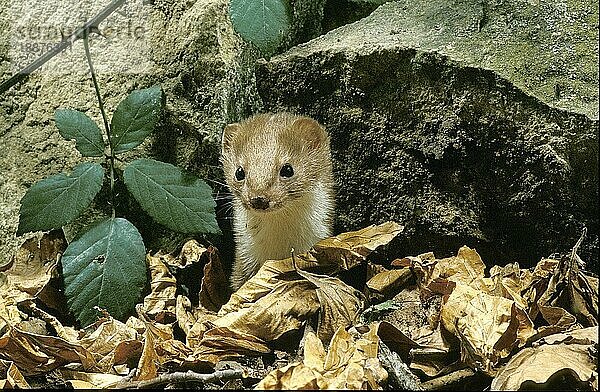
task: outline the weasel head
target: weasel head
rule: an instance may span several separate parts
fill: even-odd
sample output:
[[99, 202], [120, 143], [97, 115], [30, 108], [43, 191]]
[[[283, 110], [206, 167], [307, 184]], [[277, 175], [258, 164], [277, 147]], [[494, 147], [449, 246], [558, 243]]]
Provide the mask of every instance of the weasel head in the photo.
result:
[[221, 158], [227, 183], [234, 197], [249, 212], [260, 214], [282, 211], [293, 206], [295, 201], [300, 199], [312, 192], [317, 184], [331, 185], [332, 181], [329, 137], [324, 128], [316, 121], [310, 118], [284, 113], [276, 114], [259, 114], [239, 123], [227, 125], [223, 133]]

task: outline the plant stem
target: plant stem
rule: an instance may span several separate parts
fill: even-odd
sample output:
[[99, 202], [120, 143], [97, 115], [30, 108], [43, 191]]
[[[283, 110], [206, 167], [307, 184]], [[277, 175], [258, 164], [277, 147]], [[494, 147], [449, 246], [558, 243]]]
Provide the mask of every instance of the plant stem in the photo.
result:
[[86, 56], [91, 74], [92, 79], [94, 86], [105, 128], [108, 139], [109, 154], [108, 155], [108, 161], [110, 173], [110, 193], [112, 213], [112, 218], [114, 218], [116, 214], [115, 209], [115, 194], [114, 187], [115, 183], [113, 146], [110, 127], [108, 122], [99, 88], [89, 49], [89, 44], [88, 40], [89, 34], [89, 30], [86, 30], [83, 35], [83, 40]]

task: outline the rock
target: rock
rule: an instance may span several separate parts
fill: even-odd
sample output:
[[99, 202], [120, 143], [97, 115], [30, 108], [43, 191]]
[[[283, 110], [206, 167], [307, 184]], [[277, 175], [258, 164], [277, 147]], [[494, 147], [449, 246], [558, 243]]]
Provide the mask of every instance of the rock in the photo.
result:
[[489, 265], [517, 261], [528, 267], [555, 251], [567, 252], [575, 243], [586, 225], [589, 234], [580, 253], [593, 269], [598, 262], [598, 10], [590, 2], [574, 0], [561, 3], [521, 1], [493, 2], [489, 1], [435, 2], [415, 0], [389, 2], [364, 19], [337, 29], [261, 64], [257, 71], [258, 90], [268, 111], [288, 110], [312, 116], [326, 125], [331, 135], [337, 191], [337, 231], [345, 231], [393, 219], [406, 226], [403, 241], [397, 245], [401, 253], [408, 255], [433, 250], [438, 256], [453, 255], [462, 244], [475, 247]]

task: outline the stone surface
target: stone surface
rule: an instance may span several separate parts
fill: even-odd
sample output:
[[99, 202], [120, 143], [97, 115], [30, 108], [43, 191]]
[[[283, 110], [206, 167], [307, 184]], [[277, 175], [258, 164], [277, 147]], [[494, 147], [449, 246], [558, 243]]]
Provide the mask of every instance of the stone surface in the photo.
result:
[[393, 219], [407, 226], [399, 247], [405, 255], [433, 250], [439, 255], [452, 255], [463, 244], [476, 248], [489, 265], [517, 261], [528, 266], [556, 251], [568, 251], [575, 243], [585, 225], [589, 231], [581, 253], [593, 268], [598, 262], [598, 6], [591, 1], [572, 0], [563, 2], [513, 1], [482, 1], [434, 2], [416, 0], [388, 2], [363, 20], [341, 27], [261, 64], [257, 72], [258, 89], [267, 111], [288, 110], [309, 115], [323, 122], [331, 133], [335, 175], [338, 185], [336, 230], [343, 231]]

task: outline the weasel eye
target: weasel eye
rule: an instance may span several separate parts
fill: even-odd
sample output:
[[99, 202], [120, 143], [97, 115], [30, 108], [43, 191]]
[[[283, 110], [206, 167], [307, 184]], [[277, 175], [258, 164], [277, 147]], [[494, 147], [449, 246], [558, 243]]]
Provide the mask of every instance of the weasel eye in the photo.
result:
[[241, 181], [245, 179], [245, 174], [244, 169], [240, 166], [236, 169], [235, 176], [235, 177], [237, 181]]
[[292, 167], [289, 163], [287, 163], [283, 165], [280, 171], [280, 176], [285, 178], [289, 178], [293, 176], [294, 172], [294, 171]]

